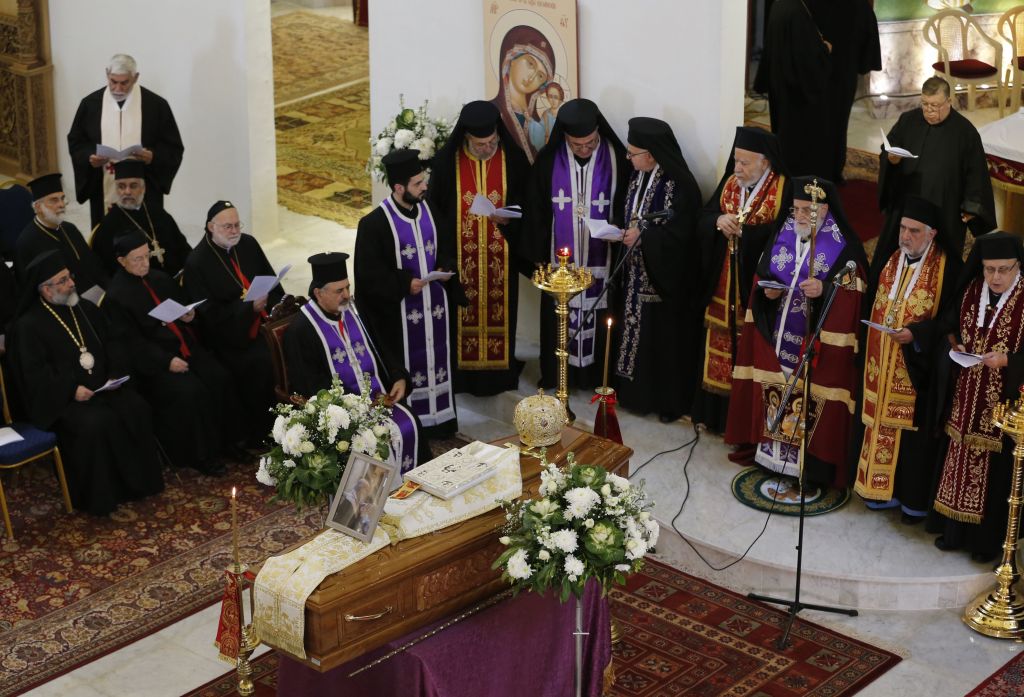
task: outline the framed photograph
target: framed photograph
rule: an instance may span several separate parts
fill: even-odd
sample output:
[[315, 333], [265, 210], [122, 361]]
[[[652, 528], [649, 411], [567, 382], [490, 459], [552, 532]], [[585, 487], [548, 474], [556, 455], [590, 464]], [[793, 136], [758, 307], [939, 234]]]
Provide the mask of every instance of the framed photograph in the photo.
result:
[[399, 476], [398, 464], [383, 462], [361, 453], [352, 453], [331, 506], [327, 520], [328, 526], [368, 543], [372, 538], [394, 480]]

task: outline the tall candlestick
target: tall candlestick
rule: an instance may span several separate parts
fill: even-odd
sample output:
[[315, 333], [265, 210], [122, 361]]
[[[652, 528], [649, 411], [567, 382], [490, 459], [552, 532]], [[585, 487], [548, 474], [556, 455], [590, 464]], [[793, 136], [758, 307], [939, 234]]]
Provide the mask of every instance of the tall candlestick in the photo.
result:
[[231, 496], [231, 521], [232, 533], [233, 555], [234, 568], [239, 569], [239, 549], [238, 538], [237, 515], [237, 508], [236, 487], [232, 487]]
[[606, 387], [609, 386], [608, 379], [610, 348], [611, 336], [612, 318], [608, 316], [607, 321], [606, 345], [605, 349], [604, 364], [603, 381], [602, 385]]

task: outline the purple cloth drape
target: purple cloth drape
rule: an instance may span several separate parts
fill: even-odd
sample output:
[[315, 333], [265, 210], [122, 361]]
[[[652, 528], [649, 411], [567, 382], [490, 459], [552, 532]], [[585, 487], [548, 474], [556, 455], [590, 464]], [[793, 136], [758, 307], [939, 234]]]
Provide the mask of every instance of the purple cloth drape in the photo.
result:
[[[522, 697], [568, 697], [573, 694], [575, 603], [573, 597], [563, 605], [552, 595], [542, 596], [526, 592], [478, 613], [351, 679], [347, 674], [444, 623], [440, 621], [416, 631], [362, 657], [322, 674], [282, 654], [280, 661], [277, 694], [281, 697], [304, 697], [308, 695], [332, 695], [348, 697]], [[604, 670], [611, 658], [608, 603], [595, 583], [590, 583], [584, 597], [584, 630], [591, 634], [584, 638], [584, 696], [598, 697], [602, 694]]]

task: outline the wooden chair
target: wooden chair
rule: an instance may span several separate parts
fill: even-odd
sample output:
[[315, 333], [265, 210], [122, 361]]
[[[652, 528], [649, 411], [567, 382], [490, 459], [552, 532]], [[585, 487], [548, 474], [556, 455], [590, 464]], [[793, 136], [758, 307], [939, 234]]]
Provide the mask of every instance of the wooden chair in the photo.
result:
[[[40, 459], [52, 453], [66, 510], [69, 514], [73, 510], [65, 477], [62, 461], [55, 434], [38, 429], [26, 423], [12, 423], [7, 400], [2, 368], [0, 368], [0, 397], [3, 401], [3, 413], [4, 425], [13, 428], [23, 440], [0, 446], [0, 473], [7, 470], [16, 470], [29, 463]], [[0, 505], [8, 538], [14, 539], [13, 530], [2, 482], [0, 480]]]
[[280, 403], [298, 404], [297, 397], [290, 392], [283, 350], [283, 336], [285, 331], [300, 310], [301, 306], [307, 302], [305, 298], [301, 296], [286, 295], [271, 311], [266, 322], [261, 325], [261, 332], [268, 345], [271, 355], [275, 380], [274, 394]]
[[1006, 11], [999, 19], [997, 25], [997, 34], [1010, 45], [1010, 54], [1008, 62], [1006, 85], [1010, 88], [1010, 103], [1011, 111], [1016, 112], [1021, 104], [1021, 91], [1024, 81], [1024, 5], [1018, 5]]
[[[928, 19], [923, 29], [925, 42], [938, 50], [938, 60], [932, 66], [937, 76], [942, 76], [953, 85], [962, 84], [968, 87], [968, 110], [973, 110], [976, 105], [975, 87], [982, 84], [995, 84], [997, 91], [1000, 116], [1004, 114], [1003, 85], [1000, 75], [1002, 63], [1002, 46], [1000, 42], [986, 35], [975, 18], [960, 10], [943, 10]], [[974, 48], [987, 45], [995, 59], [990, 63], [971, 57]], [[969, 45], [971, 31], [978, 36], [979, 44]]]

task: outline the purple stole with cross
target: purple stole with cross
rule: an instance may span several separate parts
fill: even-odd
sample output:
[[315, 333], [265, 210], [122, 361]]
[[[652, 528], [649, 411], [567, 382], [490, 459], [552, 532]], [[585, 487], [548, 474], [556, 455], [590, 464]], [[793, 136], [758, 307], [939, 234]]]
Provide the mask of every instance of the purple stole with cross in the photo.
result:
[[[603, 139], [585, 167], [579, 167], [567, 144], [556, 152], [552, 172], [552, 248], [549, 255], [553, 264], [557, 262], [555, 252], [563, 247], [571, 250], [570, 260], [578, 266], [589, 268], [594, 276], [594, 284], [586, 291], [570, 300], [569, 335], [577, 337], [568, 348], [570, 365], [584, 367], [593, 364], [595, 359], [595, 341], [596, 313], [591, 314], [584, 329], [576, 334], [583, 316], [593, 308], [609, 274], [611, 257], [608, 242], [591, 238], [585, 218], [608, 220], [615, 192], [616, 174], [616, 161], [610, 143]], [[608, 304], [603, 297], [597, 309], [604, 309]]]
[[[445, 289], [439, 281], [433, 281], [423, 287], [419, 294], [406, 296], [400, 304], [403, 330], [403, 343], [405, 366], [411, 377], [412, 385], [407, 399], [411, 410], [425, 427], [439, 425], [456, 417], [451, 380], [451, 366], [449, 345], [448, 302]], [[417, 204], [417, 218], [410, 219], [398, 211], [392, 199], [388, 196], [381, 203], [394, 236], [396, 260], [400, 268], [409, 271], [415, 278], [422, 278], [436, 268], [437, 242], [435, 225], [429, 208], [424, 204]]]
[[[388, 393], [379, 379], [379, 369], [371, 346], [361, 321], [353, 307], [343, 311], [341, 316], [345, 329], [344, 338], [339, 332], [337, 323], [325, 316], [315, 300], [310, 300], [300, 308], [321, 338], [327, 360], [333, 372], [349, 393], [362, 394], [363, 384], [368, 378], [371, 394]], [[392, 406], [391, 423], [391, 459], [400, 464], [402, 473], [417, 465], [418, 434], [413, 415], [399, 403]]]

